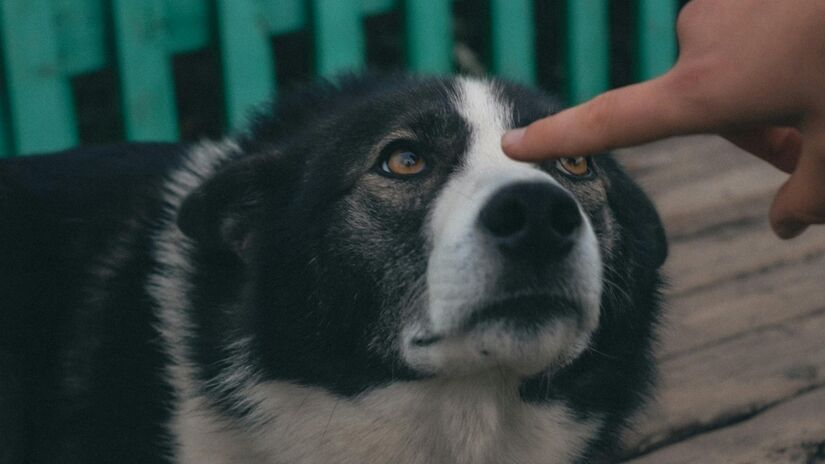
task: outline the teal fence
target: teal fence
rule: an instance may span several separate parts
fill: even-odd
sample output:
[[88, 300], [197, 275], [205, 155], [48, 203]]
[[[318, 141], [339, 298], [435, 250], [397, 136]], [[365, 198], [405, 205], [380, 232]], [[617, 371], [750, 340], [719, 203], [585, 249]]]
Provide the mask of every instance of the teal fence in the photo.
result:
[[[418, 72], [447, 73], [454, 71], [454, 2], [450, 0], [0, 0], [0, 156], [50, 151], [73, 146], [80, 142], [77, 111], [78, 97], [72, 79], [105, 69], [114, 70], [118, 97], [115, 103], [126, 140], [176, 140], [179, 136], [173, 56], [210, 49], [219, 57], [215, 72], [220, 74], [223, 121], [230, 128], [240, 124], [250, 107], [276, 94], [279, 58], [272, 48], [273, 38], [299, 30], [308, 33], [313, 74], [325, 76], [366, 66], [365, 21], [380, 14], [400, 13], [405, 66]], [[610, 87], [611, 42], [609, 0], [559, 0], [562, 20], [542, 25], [534, 14], [539, 0], [476, 0], [485, 13], [488, 72], [532, 84], [537, 83], [537, 48], [559, 45], [536, 42], [538, 28], [563, 26], [561, 64], [567, 96], [576, 103]], [[674, 26], [679, 0], [626, 0], [633, 12], [633, 59], [636, 79], [645, 79], [661, 73], [671, 65], [676, 53]]]

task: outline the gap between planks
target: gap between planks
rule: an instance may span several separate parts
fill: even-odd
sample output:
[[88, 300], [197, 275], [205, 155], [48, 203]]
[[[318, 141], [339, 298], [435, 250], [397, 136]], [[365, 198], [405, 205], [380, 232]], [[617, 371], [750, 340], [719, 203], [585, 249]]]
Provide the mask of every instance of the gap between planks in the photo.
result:
[[776, 464], [805, 463], [825, 463], [825, 388], [821, 387], [812, 389], [769, 407], [749, 419], [660, 449], [626, 462], [630, 464], [682, 464], [693, 463], [712, 464], [719, 463], [730, 464], [768, 462]]
[[643, 414], [640, 427], [627, 438], [630, 453], [640, 453], [743, 419], [825, 383], [825, 347], [820, 339], [825, 327], [821, 282], [825, 265], [825, 230], [816, 227], [794, 241], [782, 242], [771, 233], [766, 218], [771, 198], [786, 176], [717, 137], [688, 137], [658, 143], [620, 153], [619, 158], [650, 193], [665, 222], [671, 244], [671, 256], [666, 269], [674, 284], [667, 297], [669, 303], [659, 356], [663, 378], [656, 403]]
[[654, 400], [639, 418], [639, 425], [625, 439], [630, 453], [643, 452], [703, 430], [709, 430], [729, 422], [732, 418], [745, 417], [766, 407], [812, 388], [825, 385], [825, 345], [821, 336], [825, 331], [825, 310], [762, 330], [753, 331], [733, 340], [703, 349], [661, 364], [661, 381]]

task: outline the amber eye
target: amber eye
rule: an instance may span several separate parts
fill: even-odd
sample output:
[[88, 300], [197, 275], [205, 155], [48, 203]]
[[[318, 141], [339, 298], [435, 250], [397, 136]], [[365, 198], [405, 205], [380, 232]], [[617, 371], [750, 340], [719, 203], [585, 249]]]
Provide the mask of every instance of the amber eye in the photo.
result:
[[588, 175], [590, 171], [589, 163], [586, 157], [567, 157], [565, 158], [561, 158], [556, 161], [556, 168], [565, 173], [572, 176], [581, 177]]
[[411, 151], [402, 149], [398, 149], [391, 152], [388, 156], [384, 158], [381, 168], [386, 173], [397, 176], [410, 176], [422, 173], [427, 166], [424, 158]]

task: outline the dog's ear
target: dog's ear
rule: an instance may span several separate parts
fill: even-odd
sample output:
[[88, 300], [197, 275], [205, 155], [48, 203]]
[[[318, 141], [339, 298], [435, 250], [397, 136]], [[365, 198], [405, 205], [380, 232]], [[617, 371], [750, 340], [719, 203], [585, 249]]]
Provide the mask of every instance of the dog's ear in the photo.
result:
[[277, 162], [272, 156], [257, 156], [233, 162], [206, 181], [186, 197], [178, 210], [177, 223], [182, 232], [202, 246], [241, 254], [254, 225], [259, 219], [266, 199], [272, 195], [272, 186], [277, 184]]

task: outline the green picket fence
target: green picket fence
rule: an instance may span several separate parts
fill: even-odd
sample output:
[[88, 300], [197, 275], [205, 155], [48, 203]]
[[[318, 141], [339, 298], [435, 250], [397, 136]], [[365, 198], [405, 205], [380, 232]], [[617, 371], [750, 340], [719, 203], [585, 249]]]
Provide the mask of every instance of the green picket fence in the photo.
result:
[[[0, 0], [0, 156], [50, 151], [73, 146], [79, 141], [76, 105], [71, 83], [72, 78], [104, 69], [116, 69], [124, 136], [129, 140], [176, 140], [179, 135], [172, 56], [204, 49], [215, 50], [220, 59], [224, 117], [229, 128], [241, 124], [250, 107], [277, 93], [276, 74], [278, 58], [272, 50], [273, 37], [301, 30], [311, 33], [313, 72], [322, 76], [365, 67], [365, 18], [396, 11], [402, 13], [406, 67], [420, 73], [450, 73], [453, 69], [452, 0]], [[570, 101], [582, 101], [610, 87], [609, 0], [565, 0], [565, 83]], [[536, 81], [536, 28], [534, 0], [479, 0], [489, 12], [489, 68], [492, 73], [535, 85]], [[674, 26], [679, 0], [632, 0], [635, 17], [634, 49], [638, 80], [658, 75], [671, 65], [676, 53]]]

